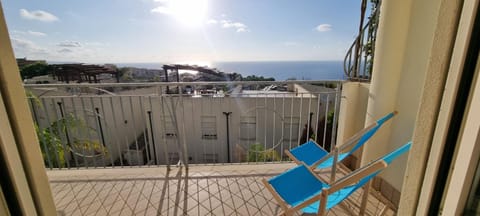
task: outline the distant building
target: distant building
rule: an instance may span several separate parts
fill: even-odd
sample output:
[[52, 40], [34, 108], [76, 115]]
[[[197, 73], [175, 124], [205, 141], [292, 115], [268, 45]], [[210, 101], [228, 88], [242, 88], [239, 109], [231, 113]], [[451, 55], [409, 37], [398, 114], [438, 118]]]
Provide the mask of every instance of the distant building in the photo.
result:
[[18, 58], [16, 59], [18, 67], [20, 68], [24, 68], [22, 67], [32, 64], [38, 63], [42, 63], [46, 64], [46, 61], [44, 60], [27, 60], [26, 56], [25, 58]]

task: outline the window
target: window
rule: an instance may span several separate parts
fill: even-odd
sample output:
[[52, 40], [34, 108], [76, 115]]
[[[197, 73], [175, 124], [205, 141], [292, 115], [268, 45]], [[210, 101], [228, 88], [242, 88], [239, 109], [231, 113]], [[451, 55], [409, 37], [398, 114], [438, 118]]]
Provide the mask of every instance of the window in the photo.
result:
[[299, 125], [300, 118], [299, 117], [287, 116], [284, 119], [283, 138], [284, 141], [295, 141], [298, 139]]
[[255, 140], [256, 138], [256, 117], [254, 116], [242, 116], [240, 120], [240, 139], [243, 140]]
[[202, 116], [201, 119], [201, 125], [202, 139], [212, 140], [216, 140], [217, 138], [217, 131], [216, 116]]
[[169, 117], [171, 116], [163, 116], [162, 118], [164, 121], [164, 128], [165, 136], [166, 138], [175, 139], [177, 136], [176, 130], [173, 123], [171, 118]]

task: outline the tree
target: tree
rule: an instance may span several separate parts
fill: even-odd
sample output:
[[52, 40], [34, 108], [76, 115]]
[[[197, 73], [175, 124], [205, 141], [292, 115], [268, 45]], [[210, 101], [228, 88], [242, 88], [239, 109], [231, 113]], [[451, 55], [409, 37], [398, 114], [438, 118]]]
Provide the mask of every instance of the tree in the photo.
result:
[[268, 77], [266, 78], [262, 76], [260, 76], [250, 75], [242, 79], [244, 81], [274, 81], [276, 80], [272, 77]]
[[[73, 160], [73, 157], [84, 157], [79, 163], [83, 162], [87, 163], [91, 158], [99, 156], [107, 156], [108, 152], [106, 147], [101, 144], [98, 140], [87, 140], [75, 137], [77, 136], [75, 135], [95, 133], [95, 129], [88, 126], [86, 122], [82, 119], [77, 117], [72, 113], [67, 113], [67, 114], [43, 127], [39, 126], [38, 122], [34, 122], [34, 125], [44, 161], [45, 165], [51, 168], [61, 168], [66, 167], [67, 160]], [[26, 91], [27, 98], [33, 101], [32, 105], [44, 110], [39, 98], [30, 91]]]
[[28, 79], [37, 76], [47, 75], [51, 73], [52, 71], [52, 67], [49, 65], [45, 63], [41, 62], [37, 62], [37, 63], [27, 65], [21, 68], [20, 69], [21, 77], [24, 79]]
[[69, 132], [73, 132], [73, 134], [82, 134], [95, 132], [93, 128], [88, 127], [84, 121], [76, 117], [71, 112], [64, 117], [53, 122], [48, 126], [44, 128], [40, 128], [37, 123], [34, 124], [37, 134], [45, 164], [50, 167], [61, 168], [66, 166], [66, 161], [70, 158], [64, 154], [71, 152], [71, 154], [70, 160], [74, 160], [71, 157], [79, 157], [84, 158], [77, 162], [83, 163], [95, 156], [105, 155], [108, 153], [106, 148], [97, 140], [89, 140], [79, 139], [74, 136], [70, 137], [71, 140], [64, 144], [62, 142], [62, 137], [67, 138], [66, 135]]
[[129, 82], [134, 80], [133, 77], [133, 75], [131, 69], [127, 67], [122, 67], [124, 68], [120, 68], [118, 72], [118, 76], [119, 76], [121, 81], [125, 82]]

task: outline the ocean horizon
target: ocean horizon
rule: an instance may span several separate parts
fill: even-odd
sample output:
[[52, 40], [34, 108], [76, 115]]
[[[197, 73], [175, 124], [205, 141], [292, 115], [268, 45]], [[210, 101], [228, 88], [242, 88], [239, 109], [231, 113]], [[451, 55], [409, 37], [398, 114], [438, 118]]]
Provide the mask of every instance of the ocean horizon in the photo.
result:
[[[212, 68], [216, 68], [222, 72], [233, 73], [238, 73], [245, 77], [251, 75], [267, 77], [272, 77], [279, 81], [290, 79], [303, 80], [344, 80], [345, 76], [343, 70], [343, 61], [245, 61], [243, 62], [211, 62], [208, 66]], [[162, 69], [163, 63], [147, 63], [112, 63], [120, 67], [132, 67], [152, 69]]]

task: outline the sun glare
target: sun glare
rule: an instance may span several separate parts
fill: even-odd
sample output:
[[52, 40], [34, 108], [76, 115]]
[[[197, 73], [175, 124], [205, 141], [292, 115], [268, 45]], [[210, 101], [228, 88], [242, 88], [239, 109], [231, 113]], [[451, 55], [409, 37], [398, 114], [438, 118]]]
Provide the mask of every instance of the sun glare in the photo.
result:
[[173, 0], [169, 2], [169, 7], [173, 16], [180, 22], [185, 25], [195, 27], [199, 26], [205, 23], [205, 18], [207, 14], [208, 4], [208, 0]]
[[192, 60], [188, 61], [178, 61], [173, 63], [176, 64], [182, 64], [193, 65], [205, 67], [210, 67], [212, 66], [212, 62], [207, 61], [195, 60]]

